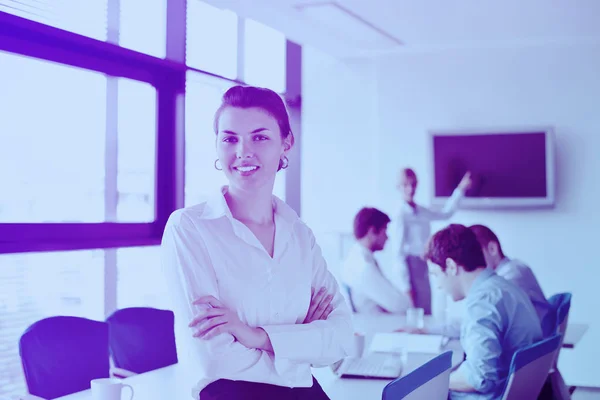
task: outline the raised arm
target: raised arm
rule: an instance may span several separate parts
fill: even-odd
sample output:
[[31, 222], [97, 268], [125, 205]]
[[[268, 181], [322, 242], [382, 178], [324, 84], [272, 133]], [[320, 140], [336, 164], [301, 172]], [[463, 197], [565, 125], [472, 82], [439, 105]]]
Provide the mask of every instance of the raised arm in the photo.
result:
[[433, 210], [424, 208], [423, 210], [426, 214], [429, 220], [445, 220], [451, 218], [458, 208], [460, 202], [465, 195], [465, 193], [470, 187], [472, 184], [471, 172], [467, 172], [463, 177], [457, 187], [453, 192], [450, 198], [446, 202], [444, 206], [441, 211]]
[[315, 366], [324, 366], [332, 364], [345, 357], [350, 352], [353, 341], [353, 330], [350, 311], [345, 300], [341, 294], [336, 280], [328, 270], [320, 249], [311, 231], [310, 236], [310, 260], [312, 271], [312, 286], [316, 288], [324, 287], [328, 293], [334, 295], [331, 303], [333, 310], [325, 320], [318, 320], [305, 324], [270, 325], [261, 327], [268, 333], [275, 357], [275, 365], [285, 360], [295, 363], [311, 364]]
[[175, 328], [179, 358], [200, 368], [199, 376], [206, 378], [217, 378], [228, 377], [232, 379], [268, 382], [273, 370], [273, 356], [267, 352], [255, 349], [250, 349], [240, 344], [230, 333], [224, 333], [208, 339], [193, 337], [193, 330], [187, 326], [197, 313], [205, 310], [205, 306], [198, 306], [191, 304], [195, 299], [205, 296], [213, 296], [218, 299], [219, 295], [215, 273], [204, 242], [190, 220], [180, 211], [176, 211], [169, 219], [164, 232], [161, 246], [163, 271], [175, 315]]

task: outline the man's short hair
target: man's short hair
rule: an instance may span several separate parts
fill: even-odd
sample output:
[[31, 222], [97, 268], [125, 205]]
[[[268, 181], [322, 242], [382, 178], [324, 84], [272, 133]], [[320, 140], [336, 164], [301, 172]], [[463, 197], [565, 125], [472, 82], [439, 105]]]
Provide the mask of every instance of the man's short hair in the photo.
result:
[[450, 258], [469, 272], [481, 267], [485, 267], [486, 264], [482, 249], [475, 235], [470, 229], [463, 225], [457, 224], [452, 224], [433, 235], [428, 242], [426, 252], [426, 260], [430, 261], [438, 265], [445, 271], [446, 269], [446, 260]]
[[376, 232], [380, 232], [390, 221], [389, 216], [383, 212], [375, 208], [364, 207], [356, 215], [354, 219], [354, 235], [356, 239], [362, 239], [368, 232], [372, 226]]
[[486, 226], [482, 225], [473, 225], [468, 228], [476, 235], [479, 242], [482, 247], [486, 247], [490, 242], [494, 242], [498, 244], [499, 253], [501, 257], [505, 257], [499, 240], [497, 236], [491, 229]]

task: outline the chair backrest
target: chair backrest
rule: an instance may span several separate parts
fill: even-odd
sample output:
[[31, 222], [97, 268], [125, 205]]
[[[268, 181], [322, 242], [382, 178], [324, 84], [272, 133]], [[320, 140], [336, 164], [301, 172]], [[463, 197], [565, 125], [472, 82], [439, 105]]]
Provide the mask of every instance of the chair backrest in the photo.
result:
[[551, 307], [551, 312], [548, 313], [542, 324], [542, 329], [545, 337], [549, 337], [557, 334], [561, 334], [561, 339], [559, 347], [559, 351], [556, 352], [555, 359], [553, 365], [555, 369], [558, 362], [558, 357], [563, 344], [564, 338], [568, 323], [568, 317], [570, 309], [572, 295], [569, 293], [560, 293], [550, 297], [548, 301]]
[[173, 311], [150, 308], [135, 307], [117, 310], [107, 318], [109, 329], [109, 341], [111, 353], [115, 366], [136, 373], [141, 373], [178, 363], [174, 329], [174, 315]]
[[434, 400], [446, 400], [448, 396], [449, 384], [449, 377], [452, 364], [452, 351], [448, 351], [436, 357], [407, 375], [397, 379], [390, 383], [383, 389], [382, 400], [398, 400], [402, 399], [411, 400], [423, 399]]
[[516, 352], [513, 357], [510, 368], [509, 375], [502, 399], [507, 400], [536, 399], [539, 395], [551, 369], [557, 352], [560, 348], [561, 337], [560, 333], [533, 344]]
[[52, 399], [90, 388], [90, 380], [109, 377], [109, 367], [108, 326], [104, 322], [69, 316], [57, 316], [40, 320], [28, 327], [19, 339], [19, 350], [26, 382], [28, 387], [29, 393], [47, 399]]
[[560, 293], [555, 295], [554, 295], [548, 299], [549, 303], [551, 304], [552, 308], [556, 310], [556, 325], [557, 333], [564, 335], [566, 331], [572, 296], [571, 293]]

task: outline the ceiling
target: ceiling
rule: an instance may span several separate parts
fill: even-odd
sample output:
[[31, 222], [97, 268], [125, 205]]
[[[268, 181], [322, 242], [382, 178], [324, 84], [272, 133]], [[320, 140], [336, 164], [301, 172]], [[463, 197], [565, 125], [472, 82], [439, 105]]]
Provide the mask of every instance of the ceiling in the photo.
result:
[[231, 9], [240, 15], [254, 19], [281, 31], [292, 40], [319, 48], [337, 56], [366, 56], [432, 48], [448, 48], [470, 46], [512, 45], [516, 44], [583, 41], [600, 41], [600, 0], [409, 0], [346, 0], [328, 1], [306, 0], [204, 0], [218, 7]]

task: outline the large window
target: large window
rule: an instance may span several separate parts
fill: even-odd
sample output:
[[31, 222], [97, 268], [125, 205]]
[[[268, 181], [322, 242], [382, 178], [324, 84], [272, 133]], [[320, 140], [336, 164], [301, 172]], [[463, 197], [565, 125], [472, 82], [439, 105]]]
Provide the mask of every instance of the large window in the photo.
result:
[[187, 0], [187, 7], [186, 62], [189, 66], [232, 79], [237, 78], [237, 58], [238, 18], [234, 12], [217, 8], [198, 0]]
[[156, 154], [156, 112], [157, 108], [155, 88], [146, 83], [120, 78], [118, 84], [118, 130], [117, 163], [118, 168], [117, 181], [117, 220], [121, 222], [152, 222], [155, 218], [155, 176]]
[[2, 70], [0, 77], [0, 109], [2, 113], [0, 120], [0, 180], [3, 194], [0, 198], [0, 222], [99, 222], [104, 220], [105, 137], [106, 131], [106, 77], [98, 73], [39, 60], [0, 52], [0, 63]]
[[164, 58], [166, 51], [166, 4], [167, 0], [120, 0], [120, 14], [119, 43], [121, 46], [157, 57]]
[[244, 80], [251, 85], [266, 87], [280, 93], [284, 93], [286, 86], [286, 39], [282, 33], [270, 27], [250, 19], [245, 21]]
[[[107, 78], [103, 74], [21, 56], [0, 52], [0, 62], [3, 72], [0, 76], [0, 107], [2, 114], [0, 121], [0, 180], [3, 186], [3, 194], [0, 198], [0, 222], [99, 222], [110, 221], [133, 222], [149, 222], [154, 220], [154, 185], [156, 118], [156, 90], [148, 84], [124, 79], [118, 81], [118, 126], [116, 131], [107, 128]], [[111, 181], [107, 173], [113, 163], [118, 165], [118, 192], [114, 190], [118, 212], [116, 218], [107, 207], [107, 196], [111, 195]], [[118, 161], [106, 151], [113, 137], [118, 139]]]
[[106, 40], [107, 36], [107, 0], [86, 0], [86, 1], [74, 0], [0, 0], [0, 12], [4, 12], [12, 14], [38, 22], [99, 40]]
[[170, 295], [167, 291], [161, 268], [160, 257], [160, 247], [156, 246], [151, 247], [129, 248], [118, 249], [116, 253], [117, 271], [117, 290], [116, 292], [117, 308], [136, 307], [151, 307], [163, 309], [171, 309]]

